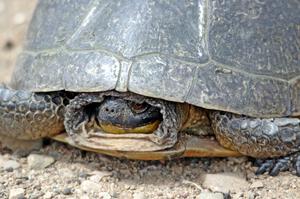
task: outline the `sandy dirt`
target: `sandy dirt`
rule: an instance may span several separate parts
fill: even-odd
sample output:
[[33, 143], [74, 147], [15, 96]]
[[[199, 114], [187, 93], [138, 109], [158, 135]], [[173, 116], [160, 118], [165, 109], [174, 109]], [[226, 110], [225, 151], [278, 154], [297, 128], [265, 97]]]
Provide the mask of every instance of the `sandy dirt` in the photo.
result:
[[[42, 149], [25, 157], [18, 156], [6, 149], [0, 149], [0, 198], [106, 198], [133, 198], [137, 199], [154, 198], [209, 198], [209, 193], [212, 198], [247, 198], [251, 199], [258, 198], [300, 198], [300, 178], [285, 172], [276, 177], [264, 175], [258, 177], [254, 175], [255, 168], [247, 158], [206, 158], [200, 159], [194, 158], [169, 161], [136, 161], [114, 158], [98, 154], [82, 151], [54, 141], [47, 141]], [[8, 82], [14, 66], [17, 55], [21, 50], [26, 29], [36, 2], [35, 0], [0, 0], [0, 82]]]

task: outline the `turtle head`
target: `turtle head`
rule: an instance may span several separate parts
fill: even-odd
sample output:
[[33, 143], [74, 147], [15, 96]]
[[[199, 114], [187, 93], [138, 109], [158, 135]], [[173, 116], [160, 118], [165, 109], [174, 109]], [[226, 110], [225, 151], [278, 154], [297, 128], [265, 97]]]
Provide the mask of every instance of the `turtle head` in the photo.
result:
[[172, 147], [177, 141], [178, 133], [183, 123], [186, 119], [187, 111], [184, 104], [175, 103], [153, 98], [143, 96], [128, 92], [124, 93], [112, 91], [97, 93], [84, 93], [75, 97], [66, 108], [65, 120], [64, 122], [66, 130], [74, 142], [74, 144], [99, 150], [138, 151], [154, 151], [161, 150]]
[[100, 105], [97, 109], [96, 121], [100, 128], [104, 131], [108, 133], [119, 134], [134, 133], [147, 134], [151, 133], [155, 131], [162, 120], [162, 116], [159, 108], [151, 106], [151, 105], [145, 102], [139, 103], [123, 99], [124, 98], [107, 97]]

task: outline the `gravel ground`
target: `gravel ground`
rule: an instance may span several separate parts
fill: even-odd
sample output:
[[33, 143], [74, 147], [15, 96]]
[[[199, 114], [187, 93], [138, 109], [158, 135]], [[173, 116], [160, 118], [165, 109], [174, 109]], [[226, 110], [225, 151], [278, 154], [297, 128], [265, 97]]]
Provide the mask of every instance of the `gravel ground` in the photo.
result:
[[[224, 158], [184, 159], [169, 161], [134, 161], [109, 157], [79, 150], [58, 142], [47, 141], [42, 149], [32, 153], [26, 157], [19, 157], [8, 150], [0, 147], [0, 198], [87, 198], [132, 198], [136, 199], [157, 198], [247, 198], [251, 199], [258, 198], [300, 198], [300, 178], [287, 173], [281, 173], [277, 178], [264, 175], [258, 177], [253, 174], [256, 169], [247, 158]], [[0, 0], [0, 82], [8, 82], [17, 55], [21, 50], [25, 32], [36, 0], [25, 1], [21, 0]]]

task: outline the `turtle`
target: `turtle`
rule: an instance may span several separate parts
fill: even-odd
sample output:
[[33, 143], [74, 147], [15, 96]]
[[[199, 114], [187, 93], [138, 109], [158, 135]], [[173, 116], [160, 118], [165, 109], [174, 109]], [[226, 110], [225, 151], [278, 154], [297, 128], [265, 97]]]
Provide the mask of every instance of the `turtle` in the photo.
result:
[[9, 85], [0, 87], [0, 135], [3, 143], [29, 143], [46, 137], [61, 141], [82, 149], [119, 157], [148, 160], [169, 159], [183, 157], [208, 157], [248, 156], [257, 160], [258, 168], [256, 174], [268, 173], [273, 176], [286, 169], [300, 176], [300, 14], [300, 2], [296, 0], [246, 0], [242, 1], [198, 0], [173, 1], [169, 0], [44, 0], [39, 1], [31, 21], [23, 51], [19, 56]]

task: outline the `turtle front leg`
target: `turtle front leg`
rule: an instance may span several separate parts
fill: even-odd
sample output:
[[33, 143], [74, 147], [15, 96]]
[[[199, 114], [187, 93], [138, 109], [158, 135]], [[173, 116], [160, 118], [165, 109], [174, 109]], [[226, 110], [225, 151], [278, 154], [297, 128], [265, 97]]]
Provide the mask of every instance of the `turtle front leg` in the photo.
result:
[[65, 106], [68, 102], [68, 98], [66, 98], [62, 92], [44, 93], [35, 93], [24, 91], [13, 90], [8, 88], [0, 87], [0, 140], [3, 145], [14, 150], [19, 147], [33, 146], [33, 140], [37, 140], [44, 137], [54, 135], [60, 133], [64, 128], [63, 121], [64, 117], [63, 115]]
[[245, 155], [261, 159], [257, 161], [259, 168], [256, 174], [260, 174], [269, 171], [269, 175], [276, 175], [281, 171], [292, 169], [296, 169], [297, 175], [300, 175], [300, 120], [297, 118], [281, 118], [263, 119], [237, 115], [236, 114], [220, 112], [212, 112], [210, 116], [215, 135], [220, 144], [227, 148], [238, 151]]

